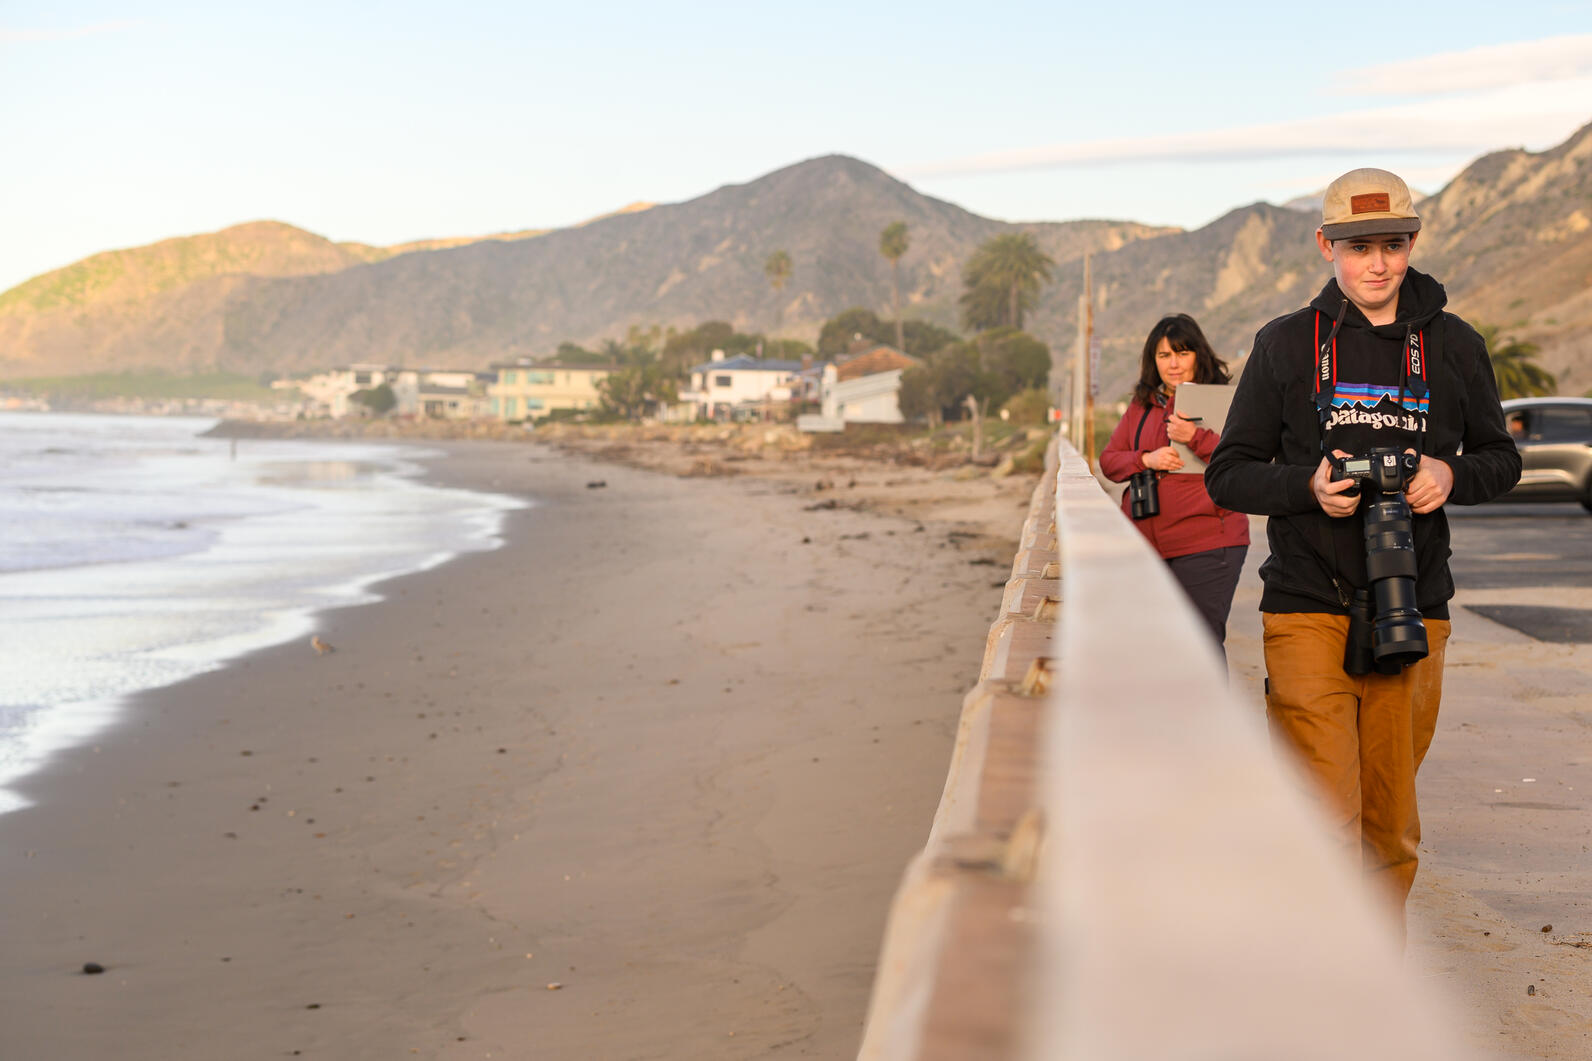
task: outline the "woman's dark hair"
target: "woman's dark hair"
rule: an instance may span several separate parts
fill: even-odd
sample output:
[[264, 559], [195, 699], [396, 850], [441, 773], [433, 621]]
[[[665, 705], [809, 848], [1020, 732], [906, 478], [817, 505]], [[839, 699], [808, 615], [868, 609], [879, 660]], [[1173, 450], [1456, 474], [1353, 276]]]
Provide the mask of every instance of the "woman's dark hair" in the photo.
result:
[[1231, 377], [1225, 362], [1217, 356], [1195, 320], [1187, 314], [1174, 314], [1162, 318], [1151, 330], [1146, 340], [1141, 360], [1141, 373], [1133, 391], [1133, 401], [1149, 406], [1154, 404], [1162, 389], [1156, 362], [1156, 351], [1161, 339], [1165, 338], [1173, 351], [1193, 351], [1196, 356], [1193, 382], [1224, 384], [1230, 382]]

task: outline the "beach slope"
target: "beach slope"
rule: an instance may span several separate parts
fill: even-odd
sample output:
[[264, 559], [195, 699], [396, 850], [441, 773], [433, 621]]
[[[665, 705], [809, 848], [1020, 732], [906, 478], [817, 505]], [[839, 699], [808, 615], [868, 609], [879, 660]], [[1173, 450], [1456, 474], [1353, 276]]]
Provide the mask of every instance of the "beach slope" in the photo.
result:
[[[454, 442], [431, 468], [438, 482], [526, 497], [533, 506], [506, 516], [506, 546], [384, 584], [382, 603], [325, 613], [319, 634], [334, 652], [289, 643], [131, 702], [123, 723], [21, 785], [32, 806], [0, 818], [0, 859], [6, 867], [0, 972], [0, 1056], [23, 1058], [577, 1058], [842, 1057], [855, 1052], [888, 902], [935, 809], [958, 716], [1010, 561], [966, 515], [1018, 528], [1032, 481], [955, 483], [957, 520], [862, 510], [834, 492], [775, 479], [682, 478], [592, 461], [539, 446]], [[937, 490], [935, 474], [916, 470], [891, 480], [900, 499]]]

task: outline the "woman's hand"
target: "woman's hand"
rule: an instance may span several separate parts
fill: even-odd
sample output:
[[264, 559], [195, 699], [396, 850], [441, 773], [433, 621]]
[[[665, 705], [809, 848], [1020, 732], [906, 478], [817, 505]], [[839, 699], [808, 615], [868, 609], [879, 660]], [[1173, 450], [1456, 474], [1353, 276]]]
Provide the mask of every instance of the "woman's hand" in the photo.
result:
[[1145, 453], [1141, 458], [1141, 462], [1145, 467], [1165, 472], [1175, 472], [1182, 468], [1184, 463], [1182, 459], [1174, 448], [1170, 446], [1165, 446]]
[[1195, 421], [1185, 418], [1174, 412], [1168, 416], [1166, 423], [1169, 438], [1174, 442], [1186, 445], [1192, 442], [1197, 429]]

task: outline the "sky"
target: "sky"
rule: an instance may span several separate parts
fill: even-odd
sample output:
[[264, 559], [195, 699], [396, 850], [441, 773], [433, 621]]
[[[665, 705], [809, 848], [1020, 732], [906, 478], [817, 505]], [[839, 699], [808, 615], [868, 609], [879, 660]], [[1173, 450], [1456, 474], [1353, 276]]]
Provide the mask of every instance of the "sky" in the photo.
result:
[[1502, 148], [1548, 149], [1592, 119], [1592, 3], [1548, 0], [1320, 4], [924, 2], [685, 3], [370, 3], [282, 0], [267, 4], [0, 0], [0, 290], [91, 254], [261, 219], [282, 220], [336, 240], [377, 244], [568, 225], [637, 201], [680, 202], [820, 154], [843, 153], [876, 164], [924, 192], [1000, 220], [1121, 219], [1196, 228], [1241, 205], [1316, 193], [1338, 173], [1365, 164], [1397, 170], [1419, 191], [1434, 192], [1475, 157]]

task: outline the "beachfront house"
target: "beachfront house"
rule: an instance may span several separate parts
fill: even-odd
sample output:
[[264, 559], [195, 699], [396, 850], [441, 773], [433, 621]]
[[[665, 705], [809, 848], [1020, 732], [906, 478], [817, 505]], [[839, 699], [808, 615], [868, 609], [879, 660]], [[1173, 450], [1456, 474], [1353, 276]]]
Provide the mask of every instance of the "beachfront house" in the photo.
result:
[[417, 416], [421, 418], [454, 420], [473, 419], [483, 416], [488, 408], [487, 390], [494, 377], [489, 374], [466, 370], [421, 369], [400, 371], [399, 405], [396, 411], [401, 415]]
[[492, 364], [489, 374], [493, 381], [488, 386], [490, 415], [503, 421], [514, 422], [541, 419], [560, 410], [594, 410], [601, 405], [600, 384], [620, 366], [609, 364], [576, 364], [553, 361], [536, 362], [528, 359]]
[[921, 361], [884, 344], [873, 344], [860, 349], [844, 361], [824, 366], [820, 389], [820, 413], [799, 417], [797, 426], [806, 431], [839, 431], [848, 423], [900, 423], [904, 420], [899, 403], [901, 377], [907, 369], [920, 365]]
[[366, 415], [364, 407], [353, 400], [354, 394], [384, 386], [391, 389], [395, 403], [388, 415], [399, 418], [468, 419], [483, 415], [487, 384], [480, 374], [470, 370], [411, 368], [401, 368], [371, 363], [361, 363], [300, 378], [273, 381], [273, 388], [295, 388], [304, 396], [300, 412], [304, 416], [340, 418], [351, 415]]
[[806, 396], [803, 373], [811, 370], [810, 364], [792, 360], [760, 359], [745, 354], [727, 359], [723, 350], [714, 350], [711, 360], [689, 368], [688, 388], [679, 394], [679, 402], [696, 404], [700, 419], [725, 419], [739, 411], [743, 413], [800, 400]]
[[400, 389], [397, 378], [400, 371], [381, 364], [360, 363], [311, 375], [307, 378], [278, 380], [273, 382], [273, 388], [297, 388], [304, 400], [302, 414], [311, 417], [343, 418], [353, 412], [363, 411], [361, 407], [349, 401], [359, 391], [373, 389], [385, 384], [393, 388], [396, 398]]

